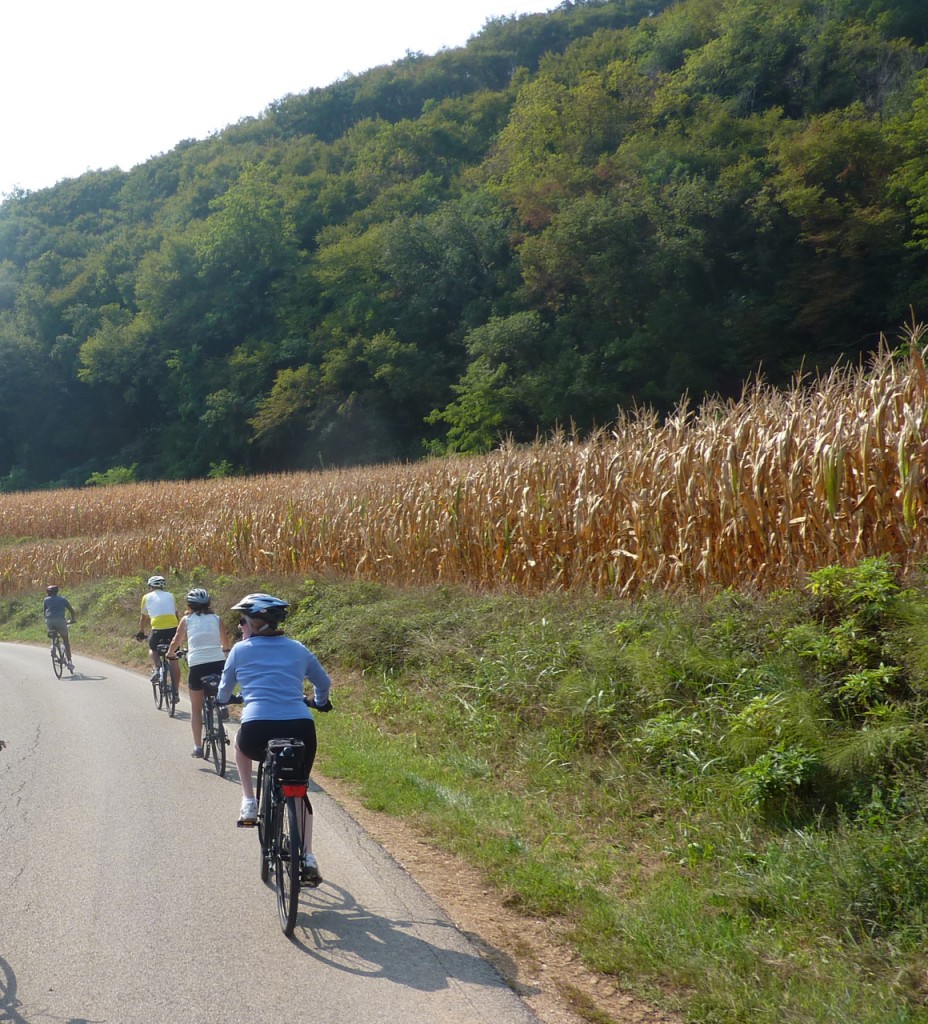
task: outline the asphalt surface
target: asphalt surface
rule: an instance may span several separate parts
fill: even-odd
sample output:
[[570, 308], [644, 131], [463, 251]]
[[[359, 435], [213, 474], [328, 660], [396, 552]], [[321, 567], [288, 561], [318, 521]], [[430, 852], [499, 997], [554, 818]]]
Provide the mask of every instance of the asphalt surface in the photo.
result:
[[536, 1018], [420, 888], [338, 805], [313, 785], [316, 851], [325, 880], [318, 890], [304, 890], [293, 941], [280, 931], [274, 891], [259, 879], [257, 834], [235, 827], [241, 792], [231, 752], [227, 778], [219, 778], [205, 762], [193, 760], [188, 704], [183, 698], [174, 719], [155, 708], [147, 676], [82, 657], [76, 642], [75, 675], [55, 679], [46, 649], [0, 643], [0, 737], [9, 744], [0, 753], [0, 1021], [27, 1024], [282, 1024], [314, 1020], [345, 1024], [537, 1024]]

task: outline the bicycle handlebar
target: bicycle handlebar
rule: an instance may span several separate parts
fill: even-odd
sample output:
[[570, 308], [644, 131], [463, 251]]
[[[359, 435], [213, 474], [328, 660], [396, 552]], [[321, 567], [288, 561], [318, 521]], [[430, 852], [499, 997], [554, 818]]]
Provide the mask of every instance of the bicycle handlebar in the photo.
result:
[[[322, 705], [318, 705], [315, 701], [315, 699], [304, 696], [303, 701], [307, 706], [315, 710], [325, 713], [333, 710], [333, 706], [330, 700]], [[229, 704], [244, 704], [244, 699], [241, 694], [233, 694], [225, 701], [216, 703]]]

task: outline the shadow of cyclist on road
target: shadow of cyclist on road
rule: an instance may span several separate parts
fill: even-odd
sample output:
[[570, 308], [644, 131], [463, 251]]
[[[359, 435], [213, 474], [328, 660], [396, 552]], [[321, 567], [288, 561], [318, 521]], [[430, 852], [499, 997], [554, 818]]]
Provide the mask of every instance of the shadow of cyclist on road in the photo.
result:
[[[463, 951], [454, 944], [442, 940], [445, 935], [450, 939], [459, 933], [449, 921], [439, 916], [420, 920], [392, 920], [367, 910], [346, 890], [327, 881], [309, 895], [304, 891], [293, 940], [306, 954], [336, 968], [355, 975], [386, 979], [398, 985], [424, 991], [438, 991], [449, 987], [449, 981], [482, 986], [505, 986], [488, 962], [476, 952]], [[514, 963], [494, 948], [494, 958], [510, 976], [515, 976]], [[435, 940], [427, 941], [411, 931], [428, 932]]]
[[[29, 1019], [19, 1012], [23, 1006], [17, 996], [17, 984], [15, 974], [7, 961], [0, 957], [0, 1024], [30, 1024]], [[66, 1019], [57, 1017], [53, 1018], [63, 1024], [106, 1024], [100, 1020], [94, 1020], [81, 1016], [74, 1016]], [[42, 1020], [47, 1020], [48, 1016], [44, 1011], [38, 1010], [39, 1015]]]

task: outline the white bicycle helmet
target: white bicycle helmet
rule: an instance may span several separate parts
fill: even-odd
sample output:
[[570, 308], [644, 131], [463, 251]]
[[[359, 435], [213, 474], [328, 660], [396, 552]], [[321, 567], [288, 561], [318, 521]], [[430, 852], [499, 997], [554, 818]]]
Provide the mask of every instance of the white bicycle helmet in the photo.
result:
[[149, 588], [163, 588], [165, 585], [165, 577], [158, 575], [153, 575], [148, 579], [147, 584]]
[[210, 603], [211, 598], [209, 592], [203, 588], [193, 588], [186, 594], [186, 602], [192, 608], [207, 607]]
[[285, 620], [290, 606], [287, 601], [265, 593], [255, 593], [244, 596], [237, 604], [233, 605], [233, 609], [249, 617], [259, 617], [271, 624], [279, 624]]

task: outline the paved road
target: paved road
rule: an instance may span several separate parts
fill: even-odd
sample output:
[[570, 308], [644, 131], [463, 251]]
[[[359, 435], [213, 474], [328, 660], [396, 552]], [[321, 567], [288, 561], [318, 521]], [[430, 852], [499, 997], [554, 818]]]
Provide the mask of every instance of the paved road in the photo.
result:
[[45, 649], [0, 643], [0, 735], [9, 745], [0, 755], [0, 1021], [16, 1024], [285, 1024], [314, 1020], [338, 1024], [533, 1024], [535, 1018], [405, 872], [321, 791], [314, 792], [318, 854], [325, 881], [317, 891], [303, 893], [294, 942], [279, 931], [274, 892], [259, 881], [256, 833], [235, 828], [240, 792], [233, 764], [226, 780], [193, 758], [187, 704], [183, 700], [173, 721], [155, 708], [146, 676], [75, 655], [76, 676], [56, 681]]

